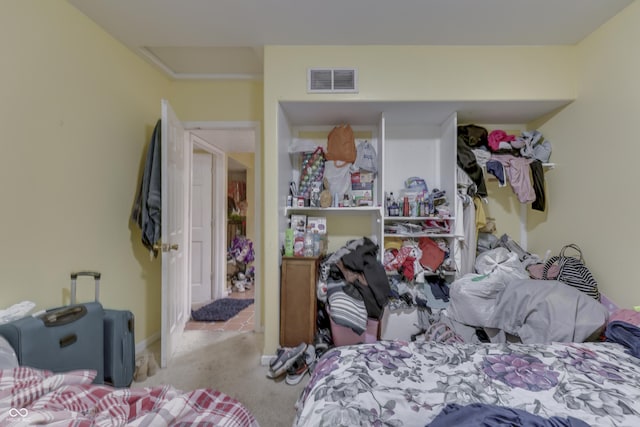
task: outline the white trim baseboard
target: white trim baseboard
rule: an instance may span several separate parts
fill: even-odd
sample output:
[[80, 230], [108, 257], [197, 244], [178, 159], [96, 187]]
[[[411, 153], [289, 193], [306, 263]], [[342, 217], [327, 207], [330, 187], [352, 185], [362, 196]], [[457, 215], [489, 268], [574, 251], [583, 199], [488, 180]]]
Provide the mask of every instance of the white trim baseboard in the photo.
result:
[[136, 342], [135, 350], [136, 354], [141, 354], [155, 342], [159, 340], [160, 340], [161, 335], [159, 331], [158, 331], [145, 339], [137, 343]]
[[261, 366], [268, 366], [271, 361], [277, 356], [273, 355], [266, 355], [262, 354], [260, 362]]

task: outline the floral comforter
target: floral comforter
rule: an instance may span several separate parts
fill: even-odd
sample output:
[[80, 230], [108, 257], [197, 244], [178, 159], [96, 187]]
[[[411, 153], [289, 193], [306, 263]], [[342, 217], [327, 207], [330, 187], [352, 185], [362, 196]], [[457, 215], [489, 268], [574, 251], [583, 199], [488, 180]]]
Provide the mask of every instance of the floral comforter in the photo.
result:
[[182, 392], [170, 386], [116, 389], [109, 386], [92, 384], [96, 371], [80, 370], [57, 374], [48, 371], [25, 367], [18, 367], [13, 369], [0, 370], [0, 426], [18, 426], [37, 425], [82, 427], [87, 426], [157, 426], [244, 427], [258, 427], [258, 423], [248, 409], [234, 399], [218, 391], [207, 389], [200, 389], [188, 392]]
[[490, 344], [447, 344], [425, 341], [419, 342], [382, 341], [374, 343], [333, 348], [319, 360], [309, 382], [296, 403], [297, 411], [294, 426], [426, 426], [450, 403], [465, 405], [476, 403], [514, 408], [542, 417], [573, 417], [592, 426], [640, 426], [640, 360], [627, 353], [624, 347], [616, 343]]

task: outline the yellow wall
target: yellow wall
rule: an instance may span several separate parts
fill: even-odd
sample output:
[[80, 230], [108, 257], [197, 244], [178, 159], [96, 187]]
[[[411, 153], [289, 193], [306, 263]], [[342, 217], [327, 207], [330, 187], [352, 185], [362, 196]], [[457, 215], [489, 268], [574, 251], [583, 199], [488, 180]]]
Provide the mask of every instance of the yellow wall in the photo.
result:
[[579, 71], [575, 79], [579, 87], [579, 95], [576, 101], [539, 128], [554, 141], [552, 158], [559, 166], [546, 176], [551, 202], [547, 221], [539, 225], [529, 242], [538, 249], [549, 248], [556, 252], [566, 243], [576, 242], [580, 247], [603, 292], [615, 302], [627, 308], [640, 304], [640, 288], [636, 282], [634, 268], [638, 263], [638, 243], [640, 239], [638, 185], [638, 161], [640, 157], [638, 126], [640, 115], [640, 57], [636, 43], [640, 38], [640, 3], [634, 2], [576, 47]]
[[261, 121], [263, 114], [263, 85], [262, 81], [242, 80], [212, 80], [208, 81], [196, 80], [194, 81], [174, 81], [171, 85], [171, 93], [168, 98], [174, 110], [180, 119], [184, 121]]
[[[0, 309], [25, 300], [34, 301], [40, 310], [68, 303], [69, 275], [72, 270], [93, 269], [102, 272], [101, 302], [107, 307], [133, 310], [136, 317], [136, 337], [139, 341], [160, 330], [160, 262], [150, 260], [140, 241], [140, 232], [129, 221], [147, 145], [154, 125], [160, 114], [160, 100], [169, 90], [168, 79], [107, 34], [65, 1], [7, 0], [2, 2], [0, 17], [0, 55], [3, 59], [0, 69], [0, 147], [0, 199], [2, 206], [0, 213]], [[88, 279], [78, 284], [80, 300], [93, 299], [93, 284]]]

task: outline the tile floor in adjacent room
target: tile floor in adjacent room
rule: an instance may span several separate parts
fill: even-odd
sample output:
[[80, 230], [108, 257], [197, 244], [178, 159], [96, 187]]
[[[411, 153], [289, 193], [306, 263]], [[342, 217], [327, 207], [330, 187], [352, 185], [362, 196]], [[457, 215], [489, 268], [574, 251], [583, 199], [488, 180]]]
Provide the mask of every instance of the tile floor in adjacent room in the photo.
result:
[[[255, 302], [243, 310], [234, 317], [224, 322], [206, 322], [189, 320], [185, 326], [185, 331], [195, 330], [214, 331], [218, 332], [225, 331], [249, 332], [254, 330], [254, 324]], [[253, 288], [244, 292], [237, 292], [233, 291], [228, 297], [241, 299], [254, 298], [254, 290]]]

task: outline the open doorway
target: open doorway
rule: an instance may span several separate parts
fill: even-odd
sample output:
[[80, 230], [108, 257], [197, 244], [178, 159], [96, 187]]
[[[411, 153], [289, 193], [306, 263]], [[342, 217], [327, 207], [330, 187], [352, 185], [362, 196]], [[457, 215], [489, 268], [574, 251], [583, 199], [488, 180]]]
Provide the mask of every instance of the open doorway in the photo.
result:
[[[252, 268], [256, 269], [260, 255], [257, 250], [260, 246], [260, 224], [258, 220], [261, 201], [258, 199], [259, 169], [259, 123], [198, 122], [184, 124], [193, 148], [192, 159], [192, 214], [197, 216], [192, 219], [192, 257], [190, 265], [192, 289], [191, 298], [192, 308], [196, 309], [208, 302], [227, 297], [242, 298], [254, 298], [250, 317], [245, 313], [241, 326], [228, 325], [242, 331], [260, 330], [260, 285], [257, 274], [253, 273], [254, 280], [245, 292], [239, 293], [228, 280], [226, 257], [230, 241], [239, 231], [252, 242], [254, 257]], [[227, 200], [231, 183], [243, 183], [241, 191], [237, 192], [234, 201], [236, 208], [232, 215], [228, 210]], [[207, 255], [207, 243], [202, 236], [211, 236], [211, 254]], [[208, 325], [209, 329], [218, 330], [225, 325]], [[188, 324], [187, 329], [200, 329], [205, 326], [200, 322], [197, 328]], [[211, 260], [210, 274], [206, 264], [207, 260]], [[212, 201], [207, 200], [209, 193], [214, 195]], [[214, 225], [207, 231], [207, 224]], [[210, 214], [206, 209], [211, 205]], [[206, 291], [210, 291], [210, 299]], [[207, 188], [208, 182], [212, 188]]]

